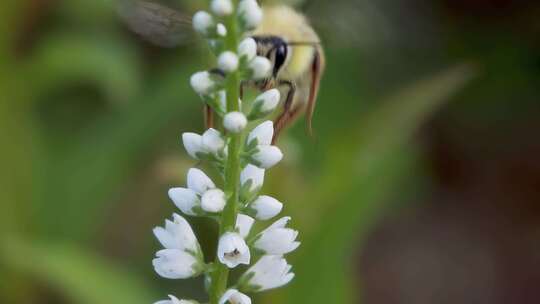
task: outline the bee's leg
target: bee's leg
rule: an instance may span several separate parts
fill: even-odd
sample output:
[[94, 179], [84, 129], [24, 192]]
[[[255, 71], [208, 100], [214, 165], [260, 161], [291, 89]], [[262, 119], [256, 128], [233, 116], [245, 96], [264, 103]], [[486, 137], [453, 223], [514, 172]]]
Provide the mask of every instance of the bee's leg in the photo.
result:
[[272, 143], [275, 143], [280, 133], [286, 126], [292, 122], [291, 109], [294, 98], [296, 91], [296, 86], [293, 82], [289, 81], [282, 80], [278, 82], [278, 86], [287, 86], [289, 89], [283, 108], [283, 111], [274, 122], [274, 134], [273, 138]]
[[204, 116], [206, 129], [213, 128], [214, 124], [214, 112], [212, 108], [212, 107], [207, 104], [205, 104], [204, 107]]

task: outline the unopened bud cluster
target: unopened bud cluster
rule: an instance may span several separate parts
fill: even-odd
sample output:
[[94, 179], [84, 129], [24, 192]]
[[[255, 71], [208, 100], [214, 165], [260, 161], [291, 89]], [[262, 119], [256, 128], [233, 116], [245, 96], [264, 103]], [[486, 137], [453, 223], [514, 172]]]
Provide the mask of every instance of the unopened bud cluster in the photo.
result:
[[[195, 160], [207, 162], [216, 168], [216, 176], [223, 176], [222, 185], [198, 168], [191, 168], [187, 173], [185, 186], [170, 188], [168, 195], [179, 211], [166, 221], [164, 227], [155, 227], [154, 234], [164, 248], [157, 252], [153, 264], [155, 270], [160, 276], [170, 279], [183, 279], [204, 275], [211, 291], [213, 274], [221, 267], [238, 269], [243, 273], [235, 283], [228, 286], [218, 294], [219, 303], [250, 304], [251, 300], [248, 294], [280, 287], [290, 282], [294, 276], [284, 256], [297, 248], [301, 244], [296, 240], [299, 232], [287, 227], [290, 217], [282, 217], [260, 231], [254, 231], [253, 226], [256, 221], [270, 221], [282, 212], [283, 204], [277, 199], [261, 193], [266, 170], [277, 164], [283, 157], [281, 150], [272, 144], [274, 132], [273, 122], [264, 119], [275, 110], [280, 101], [280, 92], [276, 89], [267, 90], [250, 102], [240, 101], [236, 109], [227, 109], [225, 83], [233, 72], [242, 81], [252, 81], [268, 77], [271, 70], [271, 64], [268, 58], [257, 56], [257, 43], [251, 38], [238, 39], [239, 43], [235, 50], [225, 49], [225, 38], [236, 33], [229, 33], [224, 21], [234, 17], [239, 32], [244, 33], [255, 28], [262, 20], [262, 10], [255, 0], [241, 0], [236, 7], [231, 0], [212, 0], [210, 6], [211, 12], [197, 12], [193, 18], [193, 28], [207, 39], [216, 56], [218, 72], [214, 70], [197, 72], [191, 78], [191, 86], [222, 120], [224, 127], [215, 129], [211, 128], [202, 133], [183, 133], [182, 141], [187, 154]], [[226, 208], [232, 203], [236, 205], [235, 226], [220, 233], [215, 256], [205, 257], [194, 232], [184, 217], [208, 217], [214, 219], [222, 226]], [[230, 156], [238, 158], [239, 185], [237, 189], [238, 201], [230, 200], [231, 193], [223, 187], [229, 182], [224, 171], [231, 166]], [[181, 300], [171, 295], [169, 299], [160, 301], [155, 304], [177, 304], [200, 303], [193, 300]], [[242, 139], [240, 151], [233, 156], [230, 147], [233, 137]]]

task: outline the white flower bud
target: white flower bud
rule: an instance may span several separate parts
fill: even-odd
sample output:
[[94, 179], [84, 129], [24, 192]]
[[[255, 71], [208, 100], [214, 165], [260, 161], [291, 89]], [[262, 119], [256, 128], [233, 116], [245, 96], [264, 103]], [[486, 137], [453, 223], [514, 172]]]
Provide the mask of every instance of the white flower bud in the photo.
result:
[[250, 37], [245, 39], [239, 44], [238, 49], [238, 53], [240, 57], [244, 57], [245, 56], [248, 62], [252, 60], [256, 57], [257, 47], [256, 41], [252, 38]]
[[238, 6], [238, 11], [246, 28], [249, 29], [253, 29], [257, 27], [261, 23], [263, 16], [263, 12], [262, 10], [255, 0], [241, 0]]
[[231, 1], [232, 0], [212, 0], [211, 5], [211, 9], [213, 13], [219, 16], [226, 16], [230, 15], [233, 11], [233, 5]]
[[161, 244], [167, 249], [188, 250], [192, 252], [200, 252], [200, 247], [197, 239], [190, 225], [184, 218], [177, 214], [173, 214], [173, 222], [166, 220], [165, 228], [157, 227], [153, 230], [154, 234]]
[[238, 57], [236, 54], [230, 51], [226, 51], [222, 53], [221, 53], [218, 58], [218, 66], [222, 71], [227, 72], [234, 72], [238, 67], [239, 62]]
[[221, 37], [225, 37], [227, 34], [227, 29], [225, 25], [221, 23], [218, 23], [216, 27], [216, 33]]
[[225, 194], [222, 190], [218, 189], [212, 189], [205, 192], [202, 196], [201, 201], [201, 205], [202, 209], [208, 212], [215, 213], [220, 212], [224, 209], [226, 202]]
[[206, 71], [202, 71], [194, 74], [192, 76], [190, 80], [190, 83], [195, 92], [202, 95], [211, 93], [211, 91], [215, 88], [216, 84], [212, 78], [210, 73]]
[[249, 181], [251, 181], [250, 189], [248, 190], [253, 191], [258, 191], [262, 186], [264, 182], [265, 170], [250, 164], [249, 164], [242, 170], [240, 178], [242, 186], [248, 182]]
[[204, 11], [200, 11], [194, 14], [192, 21], [194, 29], [201, 34], [206, 35], [208, 34], [212, 26], [214, 26], [214, 21], [211, 15], [208, 13]]
[[279, 148], [275, 146], [260, 145], [257, 147], [258, 151], [252, 155], [252, 159], [259, 168], [268, 169], [277, 164], [283, 158], [283, 154]]
[[245, 238], [248, 236], [251, 229], [255, 221], [254, 219], [249, 216], [242, 214], [238, 214], [236, 221], [236, 228], [241, 237]]
[[164, 300], [153, 303], [156, 304], [200, 304], [196, 301], [192, 300], [180, 300], [174, 296], [170, 295], [169, 296], [170, 300]]
[[255, 217], [260, 220], [267, 220], [272, 218], [281, 212], [282, 208], [283, 208], [283, 204], [276, 199], [272, 197], [263, 195], [258, 197], [252, 204], [251, 202], [250, 208], [254, 210], [256, 213]]
[[178, 187], [179, 188], [172, 188], [168, 191], [168, 195], [173, 202], [184, 214], [193, 216], [197, 214], [193, 210], [194, 207], [200, 205], [200, 201], [198, 197], [196, 192], [191, 189], [182, 188]]
[[228, 232], [221, 236], [218, 245], [218, 258], [220, 262], [224, 264], [228, 267], [233, 268], [241, 264], [249, 265], [251, 256], [249, 249], [243, 238], [237, 233]]
[[228, 112], [224, 117], [224, 121], [223, 119], [224, 126], [229, 132], [234, 133], [238, 133], [240, 132], [246, 127], [247, 123], [247, 119], [243, 113], [239, 112]]
[[280, 256], [270, 255], [265, 255], [257, 263], [247, 270], [240, 280], [240, 282], [245, 281], [242, 286], [239, 286], [241, 290], [250, 291], [262, 291], [283, 286], [290, 282], [294, 277], [294, 273], [290, 273], [291, 267], [286, 260]]
[[249, 145], [253, 140], [257, 140], [257, 145], [269, 145], [271, 144], [274, 132], [273, 123], [272, 121], [265, 121], [253, 129], [249, 134], [247, 142]]
[[187, 152], [192, 158], [199, 159], [198, 155], [196, 154], [205, 153], [203, 146], [202, 139], [203, 138], [199, 135], [194, 133], [186, 132], [188, 133], [183, 133], [182, 136], [183, 144]]
[[246, 295], [242, 293], [235, 289], [228, 289], [219, 300], [219, 304], [223, 304], [227, 303], [234, 304], [251, 304], [251, 299]]
[[191, 168], [188, 172], [187, 177], [187, 184], [188, 188], [194, 191], [200, 195], [204, 194], [208, 190], [215, 188], [215, 184], [212, 181], [204, 172], [199, 169], [195, 168]]
[[223, 150], [225, 146], [225, 142], [221, 136], [220, 132], [212, 128], [209, 129], [203, 133], [201, 140], [203, 149], [210, 153], [216, 154]]
[[298, 235], [298, 231], [288, 228], [284, 228], [290, 219], [290, 217], [284, 217], [273, 224], [259, 234], [257, 240], [254, 245], [254, 247], [262, 251], [266, 254], [273, 255], [283, 255], [294, 251], [301, 243], [295, 241]]
[[256, 80], [268, 77], [270, 73], [271, 69], [271, 63], [266, 57], [258, 56], [257, 56], [250, 62], [249, 67], [252, 72], [252, 78]]
[[259, 107], [260, 111], [264, 114], [267, 114], [271, 112], [276, 108], [280, 101], [281, 95], [279, 90], [277, 89], [271, 89], [267, 91], [258, 96], [255, 100], [254, 105], [255, 108]]
[[183, 250], [173, 249], [165, 249], [157, 252], [156, 255], [152, 262], [155, 270], [160, 276], [170, 279], [186, 279], [198, 275], [202, 269], [202, 262], [192, 255]]

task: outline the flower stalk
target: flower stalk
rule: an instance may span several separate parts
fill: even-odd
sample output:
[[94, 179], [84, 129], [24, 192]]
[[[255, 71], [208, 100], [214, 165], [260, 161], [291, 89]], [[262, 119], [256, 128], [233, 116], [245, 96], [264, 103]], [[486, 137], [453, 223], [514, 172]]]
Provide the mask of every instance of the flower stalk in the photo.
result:
[[[195, 73], [191, 78], [192, 87], [223, 121], [223, 130], [208, 129], [201, 135], [193, 133], [183, 133], [182, 140], [188, 155], [197, 160], [208, 161], [223, 175], [222, 189], [202, 171], [195, 168], [189, 170], [187, 176], [187, 188], [176, 187], [169, 190], [169, 197], [185, 216], [207, 217], [218, 220], [219, 230], [217, 250], [212, 263], [207, 263], [193, 231], [186, 220], [178, 214], [173, 215], [174, 222], [166, 221], [165, 228], [158, 227], [153, 231], [164, 249], [157, 252], [153, 264], [156, 271], [160, 276], [171, 279], [182, 279], [202, 275], [206, 276], [209, 304], [251, 304], [251, 299], [245, 294], [279, 287], [288, 283], [294, 276], [283, 255], [293, 251], [301, 244], [295, 240], [299, 232], [285, 227], [290, 218], [282, 218], [261, 232], [250, 233], [255, 220], [269, 220], [281, 212], [283, 204], [272, 197], [259, 194], [264, 181], [265, 170], [277, 164], [283, 156], [278, 147], [271, 145], [274, 130], [272, 121], [259, 122], [274, 111], [280, 99], [280, 93], [275, 89], [265, 92], [250, 102], [240, 101], [240, 89], [243, 81], [255, 81], [270, 76], [271, 64], [268, 58], [257, 56], [256, 42], [251, 38], [244, 38], [245, 33], [254, 28], [262, 18], [262, 11], [255, 0], [212, 0], [211, 5], [212, 13], [198, 12], [194, 18], [194, 29], [207, 38], [210, 46], [216, 55], [218, 69]], [[238, 268], [246, 268], [238, 283], [230, 284], [229, 273]], [[162, 304], [199, 303], [192, 300], [179, 300], [172, 295], [169, 300], [156, 302]], [[258, 122], [257, 126], [249, 131], [249, 122]]]

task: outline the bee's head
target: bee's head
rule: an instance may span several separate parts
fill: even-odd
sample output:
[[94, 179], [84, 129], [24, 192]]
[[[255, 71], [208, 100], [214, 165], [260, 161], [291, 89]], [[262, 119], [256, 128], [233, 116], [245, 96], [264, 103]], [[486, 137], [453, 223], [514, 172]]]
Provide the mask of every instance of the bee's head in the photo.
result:
[[283, 67], [287, 60], [289, 52], [287, 42], [281, 38], [276, 36], [254, 36], [253, 38], [257, 43], [257, 55], [266, 57], [271, 61], [273, 69], [272, 74], [274, 78], [278, 76], [277, 75]]

